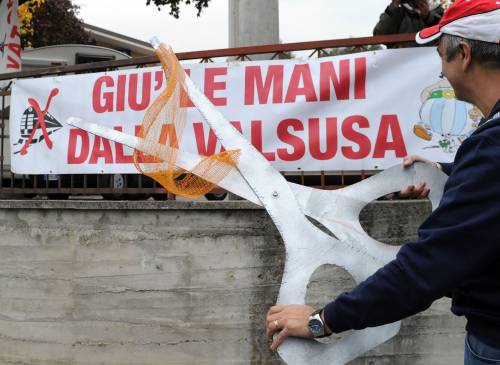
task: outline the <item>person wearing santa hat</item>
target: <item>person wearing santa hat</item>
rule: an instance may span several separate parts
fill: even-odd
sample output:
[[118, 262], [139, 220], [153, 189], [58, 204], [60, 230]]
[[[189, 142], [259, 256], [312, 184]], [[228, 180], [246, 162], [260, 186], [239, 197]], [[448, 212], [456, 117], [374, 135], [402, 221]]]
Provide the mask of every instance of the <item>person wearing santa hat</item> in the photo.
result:
[[[418, 239], [402, 246], [395, 259], [383, 267], [351, 291], [340, 295], [323, 308], [316, 309], [306, 305], [273, 306], [267, 313], [267, 335], [274, 338], [270, 349], [276, 350], [288, 336], [314, 338], [354, 329], [358, 330], [391, 323], [425, 310], [436, 300], [447, 295], [452, 298], [452, 313], [467, 318], [466, 330], [464, 364], [500, 364], [500, 0], [457, 0], [447, 10], [438, 24], [420, 31], [415, 38], [418, 43], [438, 42], [437, 50], [442, 62], [442, 72], [453, 87], [457, 98], [476, 105], [485, 117], [471, 136], [464, 141], [457, 152], [453, 164], [443, 164], [442, 169], [449, 175], [440, 205], [419, 228]], [[410, 157], [405, 164], [414, 162]]]

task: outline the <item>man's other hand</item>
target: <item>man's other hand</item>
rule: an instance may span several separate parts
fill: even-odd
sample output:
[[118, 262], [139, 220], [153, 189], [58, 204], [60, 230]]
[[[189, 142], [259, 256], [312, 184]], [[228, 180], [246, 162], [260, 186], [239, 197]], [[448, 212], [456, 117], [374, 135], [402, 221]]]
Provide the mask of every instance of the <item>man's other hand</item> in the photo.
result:
[[275, 306], [271, 307], [267, 314], [266, 323], [266, 330], [267, 336], [271, 339], [276, 332], [280, 332], [273, 340], [271, 346], [271, 350], [275, 351], [283, 342], [288, 337], [313, 338], [308, 326], [309, 317], [315, 310], [314, 308], [306, 305], [286, 305], [282, 306]]
[[427, 186], [426, 182], [422, 182], [416, 185], [410, 185], [403, 189], [398, 193], [398, 197], [400, 198], [409, 199], [422, 199], [427, 198], [430, 192], [430, 188]]

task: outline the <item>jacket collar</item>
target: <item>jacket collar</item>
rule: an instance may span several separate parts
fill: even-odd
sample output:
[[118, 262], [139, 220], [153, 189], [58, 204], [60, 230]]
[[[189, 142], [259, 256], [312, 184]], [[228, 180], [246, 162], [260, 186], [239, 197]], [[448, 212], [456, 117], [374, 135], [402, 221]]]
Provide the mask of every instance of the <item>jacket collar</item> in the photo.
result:
[[487, 122], [493, 119], [500, 117], [500, 98], [494, 106], [488, 117], [489, 118], [483, 118], [479, 124], [479, 128], [480, 127]]
[[488, 119], [495, 119], [500, 117], [500, 99], [499, 99], [493, 108]]
[[[499, 124], [495, 122], [500, 122], [500, 99], [499, 99], [493, 108], [488, 117], [489, 118], [483, 118], [476, 129], [473, 134], [474, 134], [479, 131], [484, 129], [486, 125], [490, 126], [494, 124]], [[492, 123], [491, 124], [492, 121], [496, 121]]]

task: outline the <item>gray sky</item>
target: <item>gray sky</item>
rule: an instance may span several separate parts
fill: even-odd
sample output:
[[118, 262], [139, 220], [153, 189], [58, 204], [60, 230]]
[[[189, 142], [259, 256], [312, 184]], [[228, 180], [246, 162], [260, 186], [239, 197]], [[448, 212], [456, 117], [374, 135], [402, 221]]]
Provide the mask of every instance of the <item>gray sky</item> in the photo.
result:
[[[192, 6], [182, 6], [180, 19], [176, 19], [169, 15], [167, 7], [160, 11], [154, 6], [145, 6], [146, 0], [75, 0], [74, 3], [81, 6], [80, 15], [84, 22], [146, 41], [156, 35], [163, 41], [172, 45], [175, 51], [192, 51], [228, 47], [228, 0], [212, 0], [200, 17], [196, 17], [196, 9]], [[390, 0], [280, 0], [280, 36], [282, 43], [367, 36], [372, 35], [372, 30], [378, 19]]]

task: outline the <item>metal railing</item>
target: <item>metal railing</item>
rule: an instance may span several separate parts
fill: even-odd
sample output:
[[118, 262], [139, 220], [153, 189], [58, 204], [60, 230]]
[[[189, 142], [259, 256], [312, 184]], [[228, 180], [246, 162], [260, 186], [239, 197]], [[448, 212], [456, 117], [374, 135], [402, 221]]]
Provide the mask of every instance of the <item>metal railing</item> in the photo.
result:
[[[0, 198], [30, 198], [36, 195], [45, 195], [51, 198], [66, 198], [71, 195], [100, 195], [112, 199], [143, 199], [151, 196], [156, 199], [175, 199], [174, 195], [169, 193], [153, 180], [143, 175], [121, 175], [120, 185], [115, 183], [118, 176], [105, 174], [61, 175], [54, 176], [46, 175], [18, 175], [11, 172], [5, 163], [8, 143], [10, 143], [7, 129], [8, 111], [6, 107], [6, 97], [10, 96], [10, 84], [6, 91], [0, 91], [1, 104], [0, 117]], [[180, 61], [197, 60], [201, 62], [213, 62], [216, 58], [233, 57], [237, 60], [251, 60], [251, 55], [272, 54], [273, 59], [285, 53], [297, 51], [311, 51], [309, 57], [322, 57], [328, 49], [348, 47], [355, 52], [363, 50], [365, 46], [386, 44], [387, 45], [414, 41], [414, 34], [393, 35], [281, 44], [199, 51], [176, 53]], [[126, 67], [141, 67], [158, 64], [158, 58], [153, 56], [121, 60], [98, 62], [62, 67], [55, 67], [31, 71], [0, 74], [0, 81], [77, 73], [83, 73], [115, 70]], [[360, 181], [374, 172], [362, 171], [355, 173], [340, 172], [332, 174], [321, 171], [313, 174], [305, 172], [284, 174], [287, 180], [306, 185], [326, 189], [335, 189]], [[209, 198], [221, 197], [222, 190], [216, 188]]]

